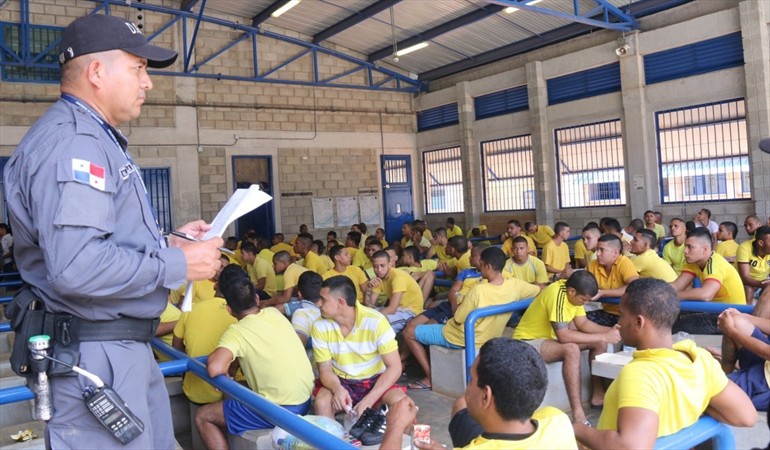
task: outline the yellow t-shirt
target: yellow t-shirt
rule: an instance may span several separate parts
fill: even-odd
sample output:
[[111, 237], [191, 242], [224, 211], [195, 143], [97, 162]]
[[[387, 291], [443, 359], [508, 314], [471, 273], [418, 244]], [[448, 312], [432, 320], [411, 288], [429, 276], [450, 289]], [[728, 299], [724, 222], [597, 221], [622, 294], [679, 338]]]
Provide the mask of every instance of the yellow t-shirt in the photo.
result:
[[454, 258], [450, 256], [446, 253], [446, 247], [442, 245], [435, 245], [434, 248], [435, 252], [434, 252], [440, 261], [448, 261], [452, 259]]
[[717, 253], [721, 255], [728, 260], [732, 259], [731, 263], [737, 268], [737, 263], [736, 258], [739, 245], [733, 238], [731, 240], [719, 242], [714, 250]]
[[470, 260], [471, 256], [471, 250], [469, 250], [466, 252], [457, 259], [455, 266], [457, 269], [458, 273], [463, 270], [470, 268], [471, 266]]
[[[605, 271], [604, 267], [599, 264], [598, 260], [593, 260], [586, 269], [596, 277], [599, 289], [607, 290], [620, 288], [626, 285], [634, 278], [639, 276], [633, 262], [627, 256], [619, 255], [612, 268], [609, 274]], [[613, 304], [603, 303], [604, 312], [618, 316], [620, 313], [619, 305]]]
[[[502, 285], [493, 285], [487, 282], [476, 284], [464, 297], [463, 301], [452, 318], [448, 320], [442, 331], [444, 338], [450, 343], [461, 347], [465, 347], [465, 337], [464, 322], [470, 312], [482, 307], [505, 304], [535, 296], [540, 292], [538, 287], [514, 278], [504, 280]], [[475, 346], [479, 347], [492, 338], [501, 336], [511, 314], [500, 314], [482, 318], [476, 322], [475, 331]]]
[[427, 229], [422, 233], [423, 235], [423, 237], [429, 241], [431, 241], [433, 240], [433, 236], [431, 231], [428, 229]]
[[653, 231], [654, 231], [658, 240], [659, 241], [664, 238], [666, 237], [666, 229], [662, 224], [658, 224], [656, 223]]
[[695, 275], [703, 284], [707, 280], [714, 280], [720, 284], [720, 289], [712, 300], [715, 302], [733, 304], [746, 304], [744, 286], [736, 269], [720, 255], [713, 253], [702, 270], [697, 264], [685, 264], [681, 272], [689, 272]]
[[530, 340], [535, 339], [557, 339], [551, 323], [569, 323], [577, 316], [586, 316], [583, 305], [576, 306], [569, 302], [566, 290], [566, 280], [559, 280], [541, 291], [523, 315], [514, 332], [514, 339]]
[[542, 253], [542, 261], [546, 264], [558, 270], [563, 270], [570, 261], [569, 246], [564, 242], [563, 242], [557, 246], [552, 239], [543, 246]]
[[325, 267], [326, 267], [327, 271], [333, 269], [334, 265], [334, 263], [328, 255], [324, 254], [320, 255], [319, 256], [323, 262]]
[[283, 405], [300, 405], [310, 399], [314, 378], [313, 371], [305, 350], [291, 323], [275, 308], [265, 308], [257, 313], [248, 315], [228, 328], [222, 336], [218, 346], [226, 348], [237, 358], [250, 388], [276, 404]]
[[266, 248], [262, 250], [256, 255], [259, 258], [263, 259], [272, 265], [273, 261], [274, 253], [269, 249]]
[[632, 261], [638, 273], [641, 278], [657, 278], [669, 283], [673, 282], [677, 278], [677, 274], [669, 264], [657, 255], [655, 251], [649, 248], [648, 250], [632, 259]]
[[565, 413], [553, 407], [544, 406], [533, 412], [532, 419], [538, 425], [535, 433], [525, 439], [517, 440], [500, 439], [496, 436], [489, 436], [483, 434], [461, 449], [476, 450], [519, 450], [542, 449], [578, 449], [575, 438], [573, 428], [569, 418]]
[[578, 238], [574, 245], [574, 256], [576, 260], [582, 259], [586, 259], [586, 266], [591, 259], [590, 256], [593, 255], [593, 252], [587, 249], [583, 240]]
[[334, 269], [327, 271], [322, 275], [322, 279], [325, 280], [334, 276], [342, 275], [347, 277], [352, 281], [355, 286], [357, 298], [358, 302], [364, 302], [363, 293], [361, 290], [360, 285], [367, 282], [368, 278], [361, 268], [350, 265], [346, 267], [344, 272], [339, 272]]
[[424, 259], [420, 261], [420, 267], [408, 266], [400, 267], [399, 269], [403, 270], [409, 273], [416, 273], [414, 272], [420, 273], [437, 270], [437, 266], [438, 262], [437, 260], [428, 259]]
[[328, 270], [325, 264], [319, 255], [309, 250], [305, 256], [303, 266], [309, 270], [313, 271], [320, 275], [324, 274]]
[[[230, 325], [237, 323], [236, 319], [229, 314], [226, 309], [226, 301], [221, 298], [216, 297], [195, 304], [191, 311], [183, 313], [174, 330], [174, 335], [183, 340], [186, 352], [189, 356], [194, 357], [209, 355], [215, 350], [223, 334]], [[211, 385], [192, 373], [185, 374], [182, 388], [188, 399], [196, 403], [211, 403], [222, 399], [222, 393]]]
[[253, 264], [246, 264], [246, 270], [252, 283], [256, 285], [260, 279], [265, 278], [264, 291], [271, 297], [275, 295], [277, 290], [276, 276], [272, 264], [263, 259], [264, 258], [257, 257]]
[[413, 278], [406, 271], [395, 269], [391, 269], [379, 286], [373, 288], [373, 292], [378, 293], [383, 293], [389, 298], [395, 293], [403, 293], [400, 301], [399, 308], [411, 310], [415, 315], [421, 314], [424, 310], [424, 302], [421, 288]]
[[462, 237], [463, 235], [462, 229], [457, 225], [456, 224], [451, 228], [447, 228], [446, 233], [448, 238], [452, 239], [450, 238], [457, 236], [458, 236]]
[[[502, 246], [502, 250], [509, 258], [513, 257], [513, 238], [508, 238], [503, 242]], [[537, 248], [534, 242], [530, 236], [520, 235], [520, 236], [525, 238], [527, 241], [530, 253], [536, 254]]]
[[461, 271], [455, 279], [455, 281], [462, 281], [462, 285], [456, 294], [458, 305], [462, 303], [464, 297], [470, 290], [474, 286], [483, 281], [483, 278], [480, 272], [475, 268], [469, 268]]
[[314, 358], [317, 363], [331, 361], [333, 372], [339, 377], [343, 379], [361, 380], [370, 378], [385, 371], [385, 366], [381, 356], [398, 350], [395, 334], [386, 317], [371, 308], [356, 303], [356, 318], [354, 327], [347, 336], [343, 336], [340, 327], [335, 321], [321, 317], [314, 322], [311, 333]]
[[548, 275], [544, 263], [539, 259], [533, 256], [529, 255], [527, 261], [520, 265], [511, 258], [508, 260], [503, 270], [503, 278], [515, 278], [529, 283], [548, 284]]
[[764, 257], [761, 257], [753, 254], [752, 249], [753, 238], [740, 244], [737, 250], [736, 257], [736, 267], [738, 263], [749, 263], [749, 276], [758, 281], [767, 280], [770, 273], [770, 253]]
[[296, 257], [297, 255], [294, 251], [293, 246], [283, 242], [273, 245], [270, 249], [274, 254], [279, 252], [280, 251], [287, 251], [291, 256]]
[[671, 240], [663, 247], [663, 259], [672, 266], [672, 267], [678, 276], [681, 272], [682, 268], [686, 261], [684, 255], [684, 251], [685, 247], [684, 243], [680, 245], [676, 245], [675, 241]]
[[[193, 285], [192, 304], [213, 298], [215, 295], [214, 281], [206, 280], [193, 281]], [[178, 304], [183, 298], [187, 287], [187, 283], [184, 283], [183, 285], [169, 293], [169, 301], [174, 304]]]
[[546, 225], [538, 225], [538, 230], [534, 233], [527, 233], [534, 241], [537, 245], [537, 246], [541, 248], [545, 246], [545, 244], [552, 240], [551, 238], [554, 236], [555, 232], [550, 226]]
[[283, 274], [283, 290], [296, 287], [298, 283], [299, 276], [303, 273], [309, 269], [292, 262], [286, 269]]
[[351, 254], [352, 259], [351, 265], [362, 268], [366, 268], [371, 267], [371, 262], [368, 257], [365, 251], [356, 251], [354, 256]]
[[698, 348], [692, 340], [684, 340], [673, 345], [673, 350], [661, 348], [635, 351], [631, 362], [621, 369], [618, 377], [610, 386], [605, 396], [603, 409], [597, 426], [598, 430], [617, 430], [618, 409], [626, 407], [636, 407], [651, 410], [658, 414], [658, 437], [667, 436], [694, 424], [706, 409], [711, 399], [724, 390], [728, 381], [718, 362], [706, 350]]

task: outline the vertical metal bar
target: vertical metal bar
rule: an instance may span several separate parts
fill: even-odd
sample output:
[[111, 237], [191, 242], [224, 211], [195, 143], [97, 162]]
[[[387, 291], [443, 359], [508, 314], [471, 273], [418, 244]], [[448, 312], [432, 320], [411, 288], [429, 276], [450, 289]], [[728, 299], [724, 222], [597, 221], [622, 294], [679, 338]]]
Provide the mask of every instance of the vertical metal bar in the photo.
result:
[[184, 70], [186, 73], [189, 69], [189, 64], [192, 53], [194, 49], [198, 33], [205, 9], [206, 4], [207, 0], [203, 0], [201, 4], [197, 18], [195, 27], [188, 51], [185, 56], [185, 62]]
[[258, 78], [259, 76], [258, 50], [258, 44], [257, 42], [258, 38], [258, 34], [254, 33], [251, 33], [252, 43], [252, 50], [253, 72], [254, 78]]

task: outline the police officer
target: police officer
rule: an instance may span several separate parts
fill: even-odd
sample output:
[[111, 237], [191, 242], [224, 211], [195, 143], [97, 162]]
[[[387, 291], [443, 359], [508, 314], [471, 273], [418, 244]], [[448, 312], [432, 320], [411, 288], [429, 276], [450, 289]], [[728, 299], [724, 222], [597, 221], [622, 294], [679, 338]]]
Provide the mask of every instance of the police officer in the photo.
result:
[[[127, 140], [115, 127], [138, 117], [147, 92], [153, 88], [146, 67], [161, 68], [171, 65], [178, 56], [174, 51], [150, 45], [135, 24], [113, 16], [91, 15], [74, 20], [65, 30], [61, 42], [61, 97], [28, 131], [6, 166], [5, 181], [11, 224], [16, 233], [15, 252], [20, 273], [56, 320], [54, 341], [74, 347], [80, 354], [80, 365], [113, 387], [143, 423], [146, 430], [124, 448], [171, 449], [175, 447], [168, 396], [163, 379], [148, 343], [167, 300], [168, 289], [177, 287], [184, 282], [211, 278], [219, 267], [220, 237], [199, 243], [163, 238], [138, 170], [127, 150]], [[46, 430], [48, 448], [107, 448], [121, 446], [85, 408], [81, 393], [90, 382], [80, 376], [53, 377], [54, 415]], [[201, 239], [210, 226], [199, 220], [179, 229]]]

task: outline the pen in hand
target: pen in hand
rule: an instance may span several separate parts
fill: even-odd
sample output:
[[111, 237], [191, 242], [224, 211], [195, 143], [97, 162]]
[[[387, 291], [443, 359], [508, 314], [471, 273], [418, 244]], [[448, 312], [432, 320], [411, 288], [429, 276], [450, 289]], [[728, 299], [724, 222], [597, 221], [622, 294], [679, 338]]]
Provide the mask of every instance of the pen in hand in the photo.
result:
[[[172, 231], [168, 234], [190, 241], [195, 242], [200, 242], [201, 240], [193, 236], [183, 232], [177, 231]], [[229, 249], [220, 246], [219, 250], [228, 254], [234, 255], [234, 252]]]

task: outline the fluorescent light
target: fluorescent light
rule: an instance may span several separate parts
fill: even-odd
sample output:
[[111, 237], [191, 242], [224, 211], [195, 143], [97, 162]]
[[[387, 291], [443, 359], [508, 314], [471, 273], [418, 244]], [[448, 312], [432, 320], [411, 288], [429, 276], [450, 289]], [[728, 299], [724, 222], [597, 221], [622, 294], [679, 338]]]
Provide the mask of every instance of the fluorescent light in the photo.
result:
[[300, 3], [301, 0], [291, 0], [278, 9], [271, 14], [272, 17], [278, 17], [280, 16]]
[[419, 43], [401, 50], [398, 50], [395, 54], [395, 56], [402, 56], [410, 53], [424, 48], [428, 46], [428, 42], [422, 42], [420, 43]]
[[[519, 8], [513, 7], [508, 7], [504, 9], [504, 12], [508, 14], [515, 12], [519, 10]], [[543, 0], [532, 0], [524, 4], [528, 5], [533, 5], [541, 2]]]

